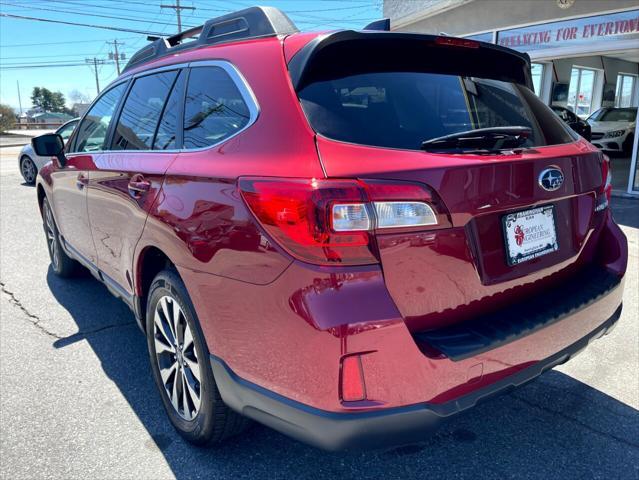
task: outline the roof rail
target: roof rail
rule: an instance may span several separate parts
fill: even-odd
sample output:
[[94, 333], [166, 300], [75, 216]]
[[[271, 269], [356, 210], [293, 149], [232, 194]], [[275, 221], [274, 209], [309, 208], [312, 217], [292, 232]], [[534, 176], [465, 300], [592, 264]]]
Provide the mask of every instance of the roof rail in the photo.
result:
[[202, 25], [184, 31], [170, 37], [147, 37], [152, 43], [142, 48], [133, 55], [124, 69], [123, 73], [134, 67], [166, 55], [207, 45], [273, 36], [293, 34], [299, 31], [293, 22], [279, 9], [272, 7], [252, 7], [208, 20]]

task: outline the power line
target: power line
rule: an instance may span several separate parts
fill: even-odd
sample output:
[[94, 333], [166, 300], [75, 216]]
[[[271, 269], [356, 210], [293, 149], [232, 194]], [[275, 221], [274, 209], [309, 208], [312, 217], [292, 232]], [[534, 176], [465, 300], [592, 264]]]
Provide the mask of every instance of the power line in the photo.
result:
[[[55, 55], [56, 58], [63, 57], [81, 57], [83, 58], [88, 55], [94, 55], [94, 52], [88, 52], [90, 53], [85, 52], [85, 53], [61, 54], [56, 54], [54, 55], [50, 54], [46, 55], [28, 56], [20, 56], [4, 57], [0, 57], [0, 62], [3, 62], [5, 60], [30, 59], [48, 59]], [[119, 45], [123, 45], [123, 43], [119, 43]], [[71, 61], [70, 59], [65, 61]]]
[[[115, 7], [118, 12], [123, 11], [131, 12], [135, 13], [139, 13], [147, 15], [149, 14], [148, 10], [133, 9], [122, 7], [118, 5], [116, 7], [92, 4], [85, 1], [84, 0], [80, 6], [91, 8], [96, 8], [109, 10], [112, 11]], [[69, 5], [78, 6], [79, 4], [75, 2], [66, 0], [49, 0], [48, 4], [53, 3], [59, 3]], [[172, 15], [172, 13], [166, 12], [166, 13], [160, 11], [160, 15]], [[123, 3], [128, 4], [132, 2], [130, 2], [126, 1]], [[112, 3], [115, 0], [111, 0]], [[149, 4], [143, 4], [147, 6]]]
[[[72, 41], [52, 42], [35, 43], [27, 44], [3, 44], [2, 47], [9, 47], [13, 48], [24, 47], [38, 46], [53, 45], [72, 44], [81, 43], [91, 43], [104, 42], [109, 39], [95, 39], [93, 40], [76, 40]], [[136, 36], [137, 37], [121, 37], [122, 40], [134, 39], [141, 38]]]
[[[31, 10], [50, 11], [58, 13], [68, 13], [77, 15], [102, 18], [122, 20], [134, 22], [138, 22], [147, 23], [148, 19], [129, 17], [106, 15], [94, 13], [85, 13], [76, 11], [60, 9], [56, 9], [43, 7], [30, 7]], [[21, 5], [10, 3], [5, 2], [1, 5], [12, 6], [21, 6]], [[154, 23], [165, 25], [171, 25], [173, 24], [162, 22], [156, 22]]]
[[98, 64], [102, 66], [105, 62], [105, 60], [99, 59], [98, 60], [96, 57], [84, 59], [86, 63], [89, 64], [93, 63], [93, 68], [94, 68], [96, 84], [97, 93], [99, 96], [100, 90], [98, 74]]
[[145, 31], [141, 30], [106, 26], [102, 25], [88, 24], [73, 22], [34, 17], [17, 15], [5, 13], [0, 13], [0, 17], [43, 22], [54, 23], [95, 28], [116, 31], [120, 31], [132, 33], [136, 33], [146, 35], [154, 35], [156, 36], [161, 35], [157, 32]]
[[[109, 55], [109, 59], [113, 58], [115, 60], [116, 68], [118, 76], [120, 75], [120, 65], [119, 61], [122, 59], [123, 61], [125, 57], [124, 54], [120, 54], [118, 51], [118, 45], [122, 46], [125, 44], [123, 43], [118, 43], [117, 39], [116, 39], [111, 42], [106, 42], [106, 43], [114, 46], [114, 52], [110, 52]], [[119, 56], [122, 55], [122, 57]]]
[[73, 67], [81, 67], [79, 66], [85, 67], [87, 63], [83, 62], [83, 63], [56, 64], [39, 65], [28, 65], [4, 66], [0, 66], [0, 70], [10, 70], [25, 69], [48, 68]]
[[181, 13], [182, 10], [189, 10], [194, 11], [196, 7], [186, 7], [180, 5], [180, 0], [175, 0], [176, 4], [166, 5], [160, 5], [160, 8], [169, 8], [175, 10], [177, 17], [177, 22], [178, 32], [182, 32]]

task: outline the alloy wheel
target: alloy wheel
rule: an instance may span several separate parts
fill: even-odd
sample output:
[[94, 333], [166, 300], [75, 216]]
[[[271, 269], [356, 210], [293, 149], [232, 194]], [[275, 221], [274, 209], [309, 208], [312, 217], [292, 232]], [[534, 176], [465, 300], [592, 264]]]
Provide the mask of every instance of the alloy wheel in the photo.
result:
[[37, 175], [35, 164], [33, 162], [30, 158], [25, 158], [21, 163], [21, 172], [25, 182], [30, 184], [34, 182]]
[[155, 355], [163, 386], [174, 409], [183, 419], [190, 421], [194, 419], [200, 410], [201, 396], [201, 374], [191, 328], [181, 308], [176, 300], [170, 296], [162, 296], [157, 303], [154, 314], [154, 337]]
[[44, 205], [45, 231], [48, 249], [54, 269], [58, 269], [60, 260], [59, 253], [59, 246], [56, 237], [56, 232], [55, 225], [51, 210], [47, 202]]

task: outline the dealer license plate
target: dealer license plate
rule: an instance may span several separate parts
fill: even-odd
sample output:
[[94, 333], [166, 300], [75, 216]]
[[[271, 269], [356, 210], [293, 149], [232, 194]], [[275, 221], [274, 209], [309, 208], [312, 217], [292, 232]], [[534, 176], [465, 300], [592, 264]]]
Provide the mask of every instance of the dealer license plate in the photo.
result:
[[506, 246], [507, 260], [509, 265], [519, 264], [558, 250], [558, 244], [555, 225], [554, 205], [549, 205], [512, 213], [502, 216], [502, 223]]

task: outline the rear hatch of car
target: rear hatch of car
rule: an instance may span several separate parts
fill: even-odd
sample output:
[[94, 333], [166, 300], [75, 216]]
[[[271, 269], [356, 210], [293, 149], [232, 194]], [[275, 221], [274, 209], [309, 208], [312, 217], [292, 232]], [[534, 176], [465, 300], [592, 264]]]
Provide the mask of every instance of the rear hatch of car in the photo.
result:
[[584, 274], [596, 255], [596, 239], [607, 203], [604, 189], [607, 161], [596, 149], [570, 131], [531, 91], [528, 57], [497, 46], [455, 38], [387, 33], [342, 32], [317, 38], [303, 48], [288, 62], [291, 78], [310, 126], [315, 130], [319, 157], [328, 178], [357, 178], [365, 185], [392, 181], [395, 199], [401, 199], [401, 186], [422, 185], [425, 200], [437, 214], [437, 224], [375, 229], [376, 246], [386, 284], [409, 329], [418, 337], [421, 333], [449, 327], [502, 310], [516, 303], [538, 298], [543, 304], [542, 292], [558, 291]]

